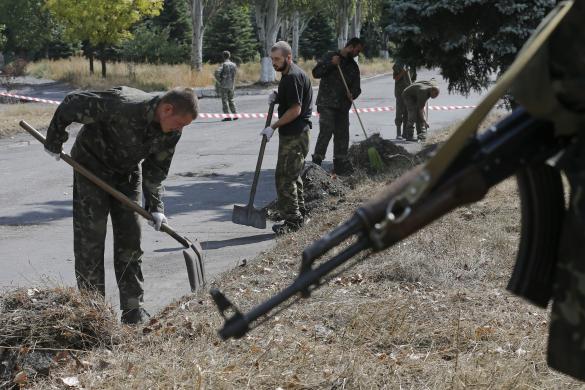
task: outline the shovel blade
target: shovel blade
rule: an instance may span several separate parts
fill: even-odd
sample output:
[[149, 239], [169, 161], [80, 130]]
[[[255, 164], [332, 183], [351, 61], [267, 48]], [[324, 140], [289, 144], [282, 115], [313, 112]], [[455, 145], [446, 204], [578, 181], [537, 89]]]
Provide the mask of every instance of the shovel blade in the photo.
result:
[[200, 289], [204, 287], [206, 283], [205, 270], [203, 261], [202, 256], [202, 251], [201, 247], [198, 242], [191, 245], [190, 250], [183, 250], [183, 253], [186, 265], [189, 282], [192, 292], [195, 292]]
[[254, 227], [260, 229], [266, 229], [266, 212], [264, 209], [260, 210], [255, 209], [252, 205], [245, 206], [241, 206], [235, 205], [233, 209], [232, 218], [232, 222], [237, 224]]

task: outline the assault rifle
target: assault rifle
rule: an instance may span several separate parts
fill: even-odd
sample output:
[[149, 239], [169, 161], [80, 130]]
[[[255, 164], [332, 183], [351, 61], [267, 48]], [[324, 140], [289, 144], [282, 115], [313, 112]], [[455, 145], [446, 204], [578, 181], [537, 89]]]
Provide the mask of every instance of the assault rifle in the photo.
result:
[[[533, 116], [526, 109], [519, 107], [496, 125], [481, 133], [477, 133], [478, 125], [505, 92], [516, 86], [514, 82], [539, 54], [550, 36], [574, 4], [571, 0], [559, 4], [544, 21], [524, 47], [514, 62], [475, 110], [465, 119], [447, 142], [441, 146], [428, 162], [413, 169], [392, 183], [375, 198], [357, 209], [351, 218], [305, 249], [303, 253], [299, 275], [288, 287], [246, 313], [242, 313], [217, 288], [210, 293], [226, 321], [219, 333], [223, 339], [241, 338], [251, 329], [270, 318], [270, 312], [284, 310], [287, 306], [280, 305], [292, 298], [289, 305], [300, 299], [309, 297], [313, 291], [323, 285], [336, 269], [353, 259], [352, 264], [365, 260], [369, 254], [383, 250], [404, 239], [435, 220], [458, 207], [482, 200], [490, 188], [513, 175], [517, 177], [521, 202], [521, 240], [516, 264], [507, 289], [541, 307], [547, 306], [552, 294], [552, 281], [565, 208], [561, 174], [551, 164], [577, 137], [575, 132], [559, 131], [558, 123]], [[328, 260], [315, 264], [318, 259], [340, 244], [345, 248]], [[536, 82], [528, 78], [528, 84]]]

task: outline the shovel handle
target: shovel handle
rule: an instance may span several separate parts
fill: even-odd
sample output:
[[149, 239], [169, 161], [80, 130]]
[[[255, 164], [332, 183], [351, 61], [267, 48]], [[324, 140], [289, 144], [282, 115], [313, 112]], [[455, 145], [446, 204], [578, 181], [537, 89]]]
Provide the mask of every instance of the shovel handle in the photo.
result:
[[[261, 168], [264, 154], [267, 142], [267, 136], [263, 135], [260, 149], [259, 153], [256, 167], [248, 204], [248, 208], [250, 211], [253, 207], [254, 201], [255, 196]], [[275, 103], [270, 103], [269, 109], [266, 120], [265, 124], [265, 128], [271, 125], [271, 121], [273, 116]]]
[[[130, 199], [122, 193], [112, 187], [65, 153], [61, 152], [60, 154], [60, 158], [72, 167], [77, 172], [85, 177], [97, 186], [111, 195], [123, 204], [131, 209], [149, 221], [153, 220], [152, 215], [138, 204]], [[189, 241], [174, 231], [171, 227], [166, 224], [162, 224], [160, 230], [168, 234], [187, 248], [190, 246]], [[45, 146], [46, 140], [44, 136], [29, 124], [25, 121], [20, 121], [20, 126]]]
[[[353, 99], [352, 97], [351, 102], [355, 113], [358, 119], [365, 137], [367, 140], [368, 136], [362, 121], [357, 108]], [[343, 73], [341, 69], [339, 64], [337, 64], [337, 68], [338, 70], [346, 90], [347, 94], [350, 95], [351, 93], [348, 86]]]

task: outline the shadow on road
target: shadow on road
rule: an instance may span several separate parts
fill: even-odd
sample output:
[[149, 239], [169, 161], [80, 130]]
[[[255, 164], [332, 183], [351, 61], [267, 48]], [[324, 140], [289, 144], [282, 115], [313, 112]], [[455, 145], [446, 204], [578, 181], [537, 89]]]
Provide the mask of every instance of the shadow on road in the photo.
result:
[[239, 237], [230, 239], [213, 241], [205, 241], [201, 243], [204, 250], [211, 250], [220, 249], [226, 247], [230, 247], [257, 243], [273, 239], [275, 235], [271, 233], [262, 234], [253, 236]]

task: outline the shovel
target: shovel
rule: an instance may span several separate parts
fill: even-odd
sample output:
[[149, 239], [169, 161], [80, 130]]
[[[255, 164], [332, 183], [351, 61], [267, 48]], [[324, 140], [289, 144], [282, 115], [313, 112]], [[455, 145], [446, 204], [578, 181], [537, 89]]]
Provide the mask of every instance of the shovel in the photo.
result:
[[[247, 206], [242, 206], [234, 205], [232, 216], [232, 222], [237, 224], [249, 226], [261, 229], [266, 229], [266, 209], [261, 209], [259, 210], [254, 208], [254, 201], [261, 168], [267, 140], [266, 136], [263, 135], [259, 154], [254, 177], [251, 189], [249, 201]], [[270, 126], [274, 110], [274, 103], [271, 102], [266, 120], [265, 128]]]
[[[191, 249], [196, 257], [187, 250], [183, 250], [191, 291], [194, 292], [201, 288], [205, 285], [205, 273], [202, 255], [203, 252], [201, 246], [197, 240], [193, 243], [186, 238], [181, 236], [176, 232], [167, 224], [162, 224], [160, 230], [168, 234], [180, 243], [184, 248]], [[122, 203], [149, 221], [153, 220], [151, 214], [135, 202], [131, 200], [123, 194], [92, 173], [65, 153], [61, 152], [59, 157], [71, 166], [79, 173]], [[40, 142], [44, 145], [46, 141], [44, 136], [25, 121], [20, 121], [20, 126]]]

